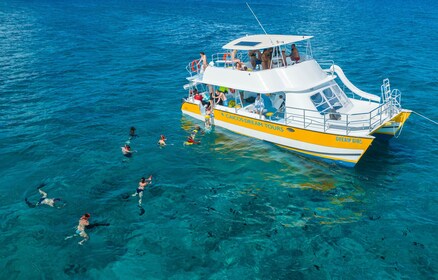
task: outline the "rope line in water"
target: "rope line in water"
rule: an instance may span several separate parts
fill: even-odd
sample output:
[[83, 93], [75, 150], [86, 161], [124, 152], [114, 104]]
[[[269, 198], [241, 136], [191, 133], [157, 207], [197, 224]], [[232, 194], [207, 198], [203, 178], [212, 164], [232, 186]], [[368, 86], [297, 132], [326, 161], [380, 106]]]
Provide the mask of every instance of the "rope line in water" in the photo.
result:
[[438, 122], [435, 121], [421, 114], [414, 111], [411, 111], [414, 113], [421, 117], [422, 117], [427, 120], [437, 125], [438, 125]]

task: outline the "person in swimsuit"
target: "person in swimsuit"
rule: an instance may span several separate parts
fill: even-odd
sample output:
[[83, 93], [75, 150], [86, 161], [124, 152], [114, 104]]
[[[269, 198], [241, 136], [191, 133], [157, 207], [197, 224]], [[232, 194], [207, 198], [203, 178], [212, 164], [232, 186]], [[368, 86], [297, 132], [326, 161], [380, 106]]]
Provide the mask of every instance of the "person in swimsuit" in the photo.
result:
[[166, 145], [165, 141], [167, 140], [164, 135], [161, 135], [159, 142], [158, 140], [158, 145], [161, 147], [167, 146]]
[[131, 195], [133, 196], [139, 196], [139, 206], [141, 206], [142, 202], [143, 193], [145, 188], [148, 184], [151, 184], [152, 180], [152, 175], [147, 179], [146, 180], [143, 176], [141, 179], [139, 183], [139, 185], [136, 191], [137, 192]]
[[201, 72], [205, 71], [205, 69], [206, 69], [208, 65], [207, 60], [207, 58], [204, 52], [200, 52], [200, 58], [199, 62], [202, 66], [202, 70]]
[[125, 144], [123, 148], [122, 146], [122, 151], [123, 155], [127, 157], [131, 157], [132, 155], [132, 151], [130, 146], [126, 144]]
[[291, 52], [290, 56], [293, 62], [294, 60], [296, 64], [297, 63], [298, 63], [300, 59], [300, 56], [298, 50], [295, 45], [296, 44], [292, 44], [291, 47]]
[[[41, 195], [41, 197], [37, 203], [35, 204], [30, 203], [26, 197], [25, 199], [26, 203], [32, 208], [43, 204], [47, 205], [51, 207], [55, 207], [55, 203], [61, 201], [61, 199], [59, 198], [50, 198], [46, 197], [48, 196], [46, 192], [42, 191], [41, 189], [44, 185], [45, 184], [41, 184], [37, 189]], [[57, 208], [61, 208], [63, 206], [57, 206]]]
[[260, 51], [258, 50], [252, 50], [248, 52], [249, 58], [250, 56], [250, 61], [253, 68], [254, 69], [256, 69], [256, 66], [262, 62], [261, 55], [262, 55]]
[[89, 239], [89, 237], [85, 231], [85, 229], [89, 224], [89, 218], [91, 217], [89, 213], [85, 213], [80, 219], [78, 224], [77, 229], [74, 235], [68, 236], [64, 239], [66, 240], [76, 236], [84, 237], [82, 238], [84, 239], [77, 243], [80, 245], [81, 245]]
[[135, 134], [136, 128], [135, 127], [131, 127], [130, 130], [129, 134], [130, 138], [131, 138], [138, 136]]
[[205, 115], [204, 128], [205, 131], [209, 132], [211, 129], [211, 122], [210, 117], [209, 115]]

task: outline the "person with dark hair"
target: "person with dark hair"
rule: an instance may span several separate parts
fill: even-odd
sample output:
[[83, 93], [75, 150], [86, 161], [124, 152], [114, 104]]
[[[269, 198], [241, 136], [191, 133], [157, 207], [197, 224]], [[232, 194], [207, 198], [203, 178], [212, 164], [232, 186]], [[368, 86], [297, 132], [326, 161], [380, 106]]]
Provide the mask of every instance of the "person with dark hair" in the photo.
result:
[[132, 152], [131, 147], [127, 144], [125, 144], [124, 147], [121, 147], [123, 155], [127, 157], [131, 157], [132, 156]]
[[129, 135], [131, 138], [137, 136], [135, 133], [136, 129], [135, 127], [131, 127], [130, 130]]
[[207, 58], [204, 52], [200, 52], [200, 58], [199, 62], [202, 66], [202, 70], [201, 72], [205, 71], [205, 69], [206, 69], [208, 65]]
[[89, 213], [85, 213], [80, 219], [78, 224], [76, 232], [74, 235], [68, 236], [64, 239], [66, 240], [76, 236], [84, 237], [82, 238], [84, 239], [77, 243], [80, 245], [81, 245], [89, 239], [89, 237], [85, 231], [85, 228], [90, 225], [89, 220], [90, 216], [91, 217]]
[[298, 63], [300, 59], [300, 57], [298, 49], [297, 49], [295, 44], [292, 44], [291, 47], [291, 55], [290, 53], [291, 60], [295, 62], [296, 63]]
[[152, 175], [150, 175], [148, 179], [144, 179], [146, 178], [142, 177], [139, 183], [139, 185], [136, 191], [137, 192], [131, 195], [133, 196], [139, 196], [139, 206], [141, 206], [142, 202], [143, 193], [145, 188], [147, 185], [152, 183]]
[[[25, 198], [25, 202], [27, 203], [29, 207], [33, 208], [40, 205], [44, 204], [49, 206], [51, 207], [55, 207], [55, 203], [61, 201], [61, 199], [59, 198], [49, 198], [47, 197], [47, 193], [41, 190], [41, 188], [45, 186], [45, 184], [41, 184], [37, 189], [41, 195], [41, 197], [37, 203], [35, 204], [31, 203], [27, 198]], [[61, 206], [56, 207], [59, 208], [63, 206]]]

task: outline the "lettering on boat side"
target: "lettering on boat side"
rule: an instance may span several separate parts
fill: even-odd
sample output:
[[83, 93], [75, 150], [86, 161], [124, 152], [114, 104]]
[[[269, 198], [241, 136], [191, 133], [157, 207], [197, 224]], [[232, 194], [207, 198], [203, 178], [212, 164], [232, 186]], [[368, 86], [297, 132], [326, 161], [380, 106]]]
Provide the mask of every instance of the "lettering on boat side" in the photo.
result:
[[337, 136], [336, 139], [337, 142], [342, 142], [353, 143], [362, 144], [362, 140], [360, 139], [347, 137]]
[[265, 123], [251, 119], [244, 118], [239, 116], [232, 115], [225, 113], [221, 113], [221, 115], [229, 119], [235, 120], [243, 123], [250, 124], [255, 126], [264, 127], [268, 129], [269, 129], [282, 132], [284, 131], [283, 127], [276, 125], [271, 124], [269, 123]]

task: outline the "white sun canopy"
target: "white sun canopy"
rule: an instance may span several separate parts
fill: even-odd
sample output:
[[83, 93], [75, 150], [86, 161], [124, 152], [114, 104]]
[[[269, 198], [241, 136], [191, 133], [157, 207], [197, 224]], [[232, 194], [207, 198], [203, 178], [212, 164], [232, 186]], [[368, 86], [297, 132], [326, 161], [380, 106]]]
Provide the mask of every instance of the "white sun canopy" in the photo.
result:
[[313, 38], [313, 36], [286, 35], [263, 34], [259, 35], [251, 35], [242, 37], [238, 39], [232, 41], [222, 47], [223, 49], [234, 50], [242, 50], [246, 51], [263, 49], [273, 47], [294, 43]]

